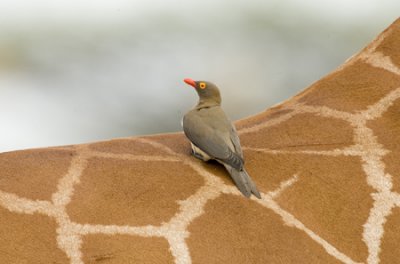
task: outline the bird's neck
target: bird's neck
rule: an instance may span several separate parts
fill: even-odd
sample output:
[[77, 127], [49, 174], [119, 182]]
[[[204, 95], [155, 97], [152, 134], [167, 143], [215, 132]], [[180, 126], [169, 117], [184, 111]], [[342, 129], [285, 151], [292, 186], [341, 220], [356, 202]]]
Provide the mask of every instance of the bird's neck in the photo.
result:
[[198, 102], [198, 103], [195, 108], [198, 109], [212, 107], [216, 106], [220, 106], [221, 104], [221, 100], [213, 100], [207, 99], [205, 100], [200, 98]]

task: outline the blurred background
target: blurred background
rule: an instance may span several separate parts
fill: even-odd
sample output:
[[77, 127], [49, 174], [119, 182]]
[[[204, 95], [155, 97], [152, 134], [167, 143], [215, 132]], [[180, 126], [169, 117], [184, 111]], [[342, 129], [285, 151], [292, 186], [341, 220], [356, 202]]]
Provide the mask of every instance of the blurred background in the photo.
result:
[[300, 0], [287, 1], [277, 0], [215, 0], [185, 1], [107, 0], [85, 1], [37, 0], [33, 1], [13, 0], [1, 0], [0, 8], [0, 152], [27, 148], [80, 143], [136, 135], [180, 131], [181, 118], [198, 100], [194, 90], [182, 82], [183, 78], [212, 81], [220, 87], [223, 97], [223, 107], [233, 121], [254, 114], [294, 95], [334, 69], [367, 44], [399, 16], [400, 0], [336, 1]]

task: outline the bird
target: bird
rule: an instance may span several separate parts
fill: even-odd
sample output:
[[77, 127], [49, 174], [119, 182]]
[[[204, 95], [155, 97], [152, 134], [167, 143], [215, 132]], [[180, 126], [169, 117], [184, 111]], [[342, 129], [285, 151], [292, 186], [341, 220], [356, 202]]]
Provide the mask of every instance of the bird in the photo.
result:
[[184, 115], [182, 122], [184, 133], [191, 143], [192, 153], [193, 156], [204, 161], [215, 160], [223, 165], [230, 175], [238, 189], [245, 197], [249, 198], [252, 194], [261, 200], [261, 196], [255, 184], [247, 172], [244, 167], [244, 162], [243, 153], [238, 135], [236, 129], [221, 107], [221, 96], [218, 87], [213, 83], [206, 81], [195, 81], [191, 78], [187, 78], [183, 81], [194, 88], [198, 94], [199, 100], [196, 106]]

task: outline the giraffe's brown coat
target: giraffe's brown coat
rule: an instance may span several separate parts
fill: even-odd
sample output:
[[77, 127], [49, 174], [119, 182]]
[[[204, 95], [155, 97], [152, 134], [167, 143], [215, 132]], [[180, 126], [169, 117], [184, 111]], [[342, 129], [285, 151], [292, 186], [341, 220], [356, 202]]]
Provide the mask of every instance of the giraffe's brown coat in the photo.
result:
[[120, 264], [127, 263], [170, 264], [175, 262], [169, 250], [169, 244], [164, 238], [150, 237], [143, 237], [123, 235], [112, 235], [114, 236], [98, 234], [94, 235], [89, 235], [84, 237], [82, 246], [83, 258], [84, 263], [89, 264], [105, 263], [108, 264]]
[[276, 126], [267, 127], [260, 130], [255, 133], [248, 133], [241, 135], [241, 142], [244, 147], [249, 147], [273, 149], [300, 150], [304, 149], [311, 150], [326, 150], [338, 148], [342, 148], [353, 144], [353, 130], [349, 123], [342, 120], [327, 118], [310, 114], [297, 114], [288, 120]]
[[66, 264], [70, 262], [64, 252], [57, 247], [56, 238], [56, 224], [54, 220], [46, 216], [34, 214], [33, 215], [19, 214], [12, 213], [7, 210], [0, 207], [0, 262], [3, 263], [27, 264], [36, 263], [49, 263]]
[[26, 198], [47, 200], [51, 198], [51, 194], [55, 192], [58, 181], [68, 170], [72, 156], [73, 156], [75, 151], [47, 149], [38, 149], [36, 150], [30, 150], [2, 153], [0, 155], [0, 190], [10, 192]]
[[82, 184], [77, 186], [72, 202], [68, 205], [67, 210], [73, 220], [80, 223], [132, 225], [158, 225], [169, 220], [178, 210], [179, 206], [177, 201], [185, 199], [197, 190], [203, 183], [202, 178], [193, 172], [192, 168], [177, 162], [143, 161], [132, 161], [117, 159], [91, 158], [89, 164], [81, 178]]
[[192, 152], [191, 151], [190, 143], [184, 135], [184, 133], [172, 133], [174, 134], [157, 135], [146, 137], [143, 138], [146, 139], [150, 139], [150, 140], [161, 144], [164, 145], [169, 148], [173, 151], [178, 154], [188, 155]]
[[380, 68], [374, 67], [364, 62], [358, 61], [353, 64], [340, 71], [331, 74], [317, 82], [301, 94], [299, 101], [316, 106], [326, 106], [341, 111], [354, 112], [365, 109], [370, 105], [376, 102], [386, 94], [395, 88], [400, 87], [400, 76]]

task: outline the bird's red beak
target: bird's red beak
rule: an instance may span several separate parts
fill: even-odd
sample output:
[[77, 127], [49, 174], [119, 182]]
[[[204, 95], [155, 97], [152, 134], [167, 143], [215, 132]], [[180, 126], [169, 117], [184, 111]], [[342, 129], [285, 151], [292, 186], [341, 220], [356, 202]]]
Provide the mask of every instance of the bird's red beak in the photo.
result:
[[195, 88], [196, 88], [196, 84], [194, 80], [189, 78], [185, 78], [187, 79], [184, 79], [184, 82], [190, 85]]

